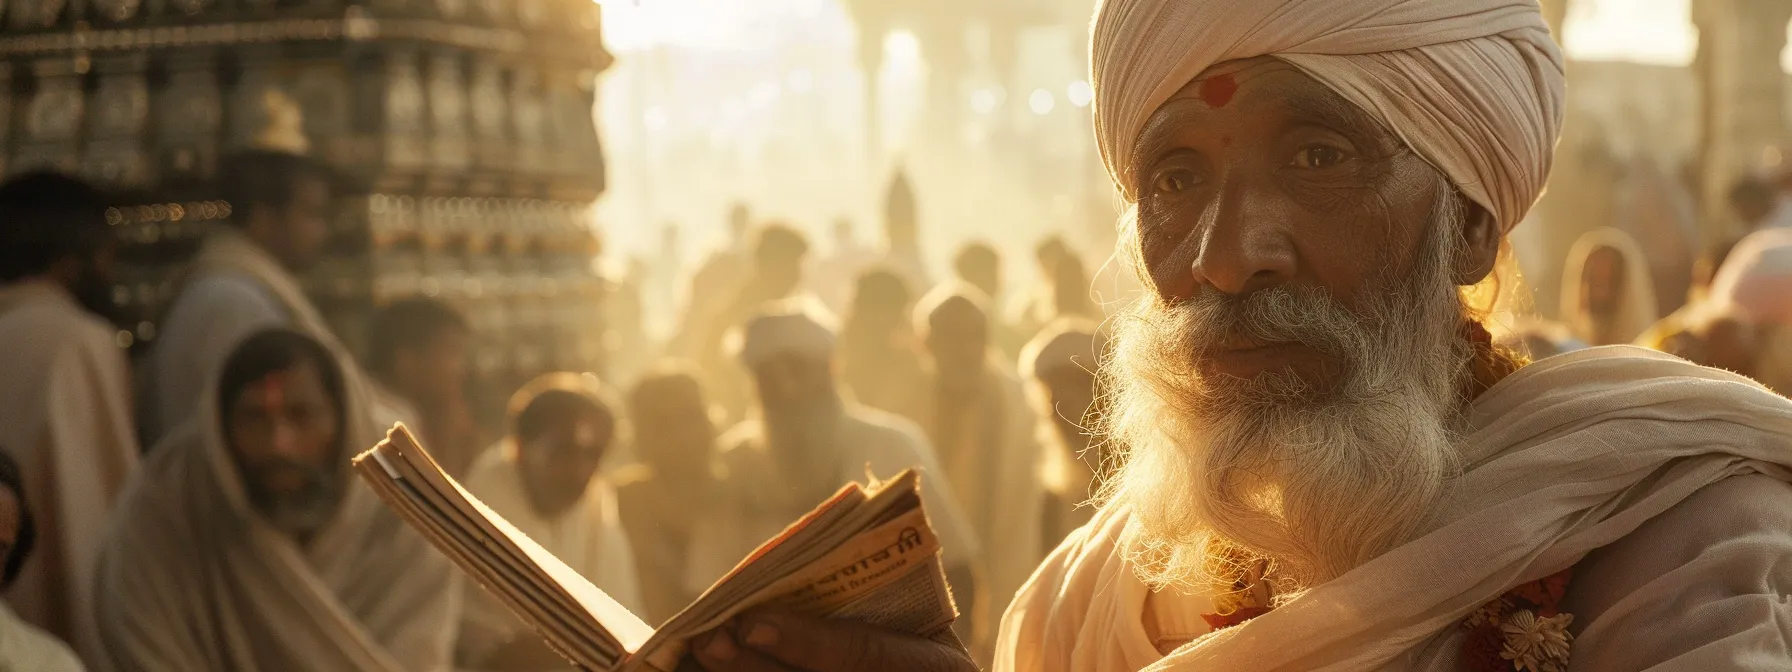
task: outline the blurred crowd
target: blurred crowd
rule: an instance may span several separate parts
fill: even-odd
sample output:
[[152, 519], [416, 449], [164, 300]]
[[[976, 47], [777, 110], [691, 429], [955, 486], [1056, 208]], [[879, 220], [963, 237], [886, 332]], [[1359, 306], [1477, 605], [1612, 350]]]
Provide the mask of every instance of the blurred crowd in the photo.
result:
[[[549, 373], [511, 394], [502, 436], [481, 435], [466, 386], [472, 327], [451, 305], [420, 296], [382, 306], [355, 357], [303, 293], [297, 279], [320, 254], [336, 185], [324, 167], [298, 156], [262, 150], [227, 161], [218, 191], [238, 215], [210, 238], [183, 274], [153, 349], [129, 363], [105, 320], [112, 252], [104, 193], [72, 177], [34, 172], [0, 186], [0, 471], [0, 542], [8, 600], [0, 611], [0, 669], [294, 669], [267, 661], [304, 661], [304, 669], [554, 669], [564, 664], [500, 605], [457, 574], [350, 479], [347, 461], [399, 420], [412, 426], [443, 467], [492, 508], [649, 623], [672, 616], [759, 544], [846, 483], [918, 467], [961, 611], [960, 636], [987, 661], [1001, 611], [1047, 552], [1092, 515], [1087, 502], [1111, 466], [1094, 431], [1104, 403], [1096, 372], [1106, 347], [1105, 306], [1091, 296], [1091, 270], [1108, 262], [1053, 236], [1035, 246], [1036, 286], [1005, 287], [1012, 270], [989, 241], [965, 241], [942, 274], [921, 259], [913, 190], [898, 177], [884, 209], [883, 242], [863, 245], [841, 224], [825, 254], [796, 226], [757, 220], [745, 204], [728, 213], [730, 239], [689, 273], [637, 263], [610, 297], [612, 356], [607, 371]], [[1513, 312], [1504, 341], [1533, 360], [1592, 346], [1635, 343], [1754, 377], [1782, 393], [1792, 392], [1792, 188], [1753, 180], [1736, 187], [1731, 204], [1751, 231], [1699, 259], [1685, 297], [1658, 292], [1642, 245], [1615, 228], [1589, 231], [1568, 254], [1559, 321]], [[670, 302], [680, 307], [670, 338], [651, 338], [644, 312]]]
[[1697, 257], [1687, 280], [1660, 288], [1656, 265], [1635, 237], [1615, 227], [1602, 227], [1584, 233], [1570, 248], [1564, 267], [1559, 321], [1519, 313], [1511, 322], [1507, 343], [1536, 359], [1592, 346], [1632, 344], [1674, 354], [1699, 364], [1739, 372], [1756, 379], [1783, 394], [1792, 393], [1792, 326], [1792, 290], [1792, 174], [1778, 179], [1744, 178], [1731, 190], [1728, 204], [1734, 217], [1743, 224], [1740, 236], [1715, 243]]

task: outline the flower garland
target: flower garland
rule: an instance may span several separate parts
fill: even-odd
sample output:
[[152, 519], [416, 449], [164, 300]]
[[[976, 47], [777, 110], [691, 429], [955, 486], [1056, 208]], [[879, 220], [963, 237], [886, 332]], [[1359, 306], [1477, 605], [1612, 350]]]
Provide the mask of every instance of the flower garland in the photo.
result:
[[1462, 651], [1463, 668], [1471, 672], [1565, 672], [1569, 663], [1572, 635], [1568, 630], [1574, 615], [1561, 612], [1559, 608], [1571, 578], [1571, 568], [1554, 575], [1521, 585], [1479, 608], [1462, 621], [1462, 625], [1468, 632]]
[[[1462, 667], [1469, 672], [1566, 672], [1573, 637], [1569, 630], [1574, 615], [1559, 611], [1573, 573], [1570, 568], [1550, 576], [1518, 586], [1470, 613], [1461, 623], [1468, 632], [1461, 654]], [[1234, 590], [1220, 595], [1215, 601], [1220, 613], [1201, 615], [1214, 632], [1237, 626], [1272, 610], [1271, 597], [1263, 580], [1263, 566], [1259, 564], [1233, 585]]]

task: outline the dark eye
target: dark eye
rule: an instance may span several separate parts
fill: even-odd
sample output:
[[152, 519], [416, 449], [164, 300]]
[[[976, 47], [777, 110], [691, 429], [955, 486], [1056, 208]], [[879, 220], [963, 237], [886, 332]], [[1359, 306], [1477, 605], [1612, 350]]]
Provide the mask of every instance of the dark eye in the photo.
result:
[[1332, 167], [1344, 162], [1347, 158], [1345, 152], [1336, 148], [1322, 145], [1313, 145], [1302, 149], [1297, 153], [1292, 162], [1294, 167], [1308, 169], [1322, 169]]
[[1154, 179], [1153, 188], [1155, 193], [1165, 195], [1180, 194], [1192, 188], [1196, 182], [1192, 171], [1178, 169], [1166, 171], [1160, 174]]

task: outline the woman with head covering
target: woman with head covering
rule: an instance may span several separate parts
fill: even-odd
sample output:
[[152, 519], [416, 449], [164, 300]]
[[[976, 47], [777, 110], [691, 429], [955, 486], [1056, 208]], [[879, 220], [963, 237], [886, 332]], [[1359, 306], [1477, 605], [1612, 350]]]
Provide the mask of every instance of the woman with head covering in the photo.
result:
[[1653, 281], [1646, 256], [1633, 238], [1620, 230], [1604, 227], [1586, 233], [1571, 247], [1563, 279], [1560, 313], [1577, 339], [1594, 346], [1630, 343], [1652, 325], [1658, 317]]

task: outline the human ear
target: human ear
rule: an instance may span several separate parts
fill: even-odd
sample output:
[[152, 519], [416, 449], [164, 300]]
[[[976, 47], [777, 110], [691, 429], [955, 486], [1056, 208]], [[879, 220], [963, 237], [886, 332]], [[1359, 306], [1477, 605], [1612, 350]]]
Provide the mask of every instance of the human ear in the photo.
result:
[[1457, 195], [1462, 201], [1461, 205], [1464, 216], [1462, 220], [1462, 233], [1463, 246], [1455, 261], [1453, 281], [1460, 286], [1469, 286], [1477, 284], [1491, 273], [1495, 265], [1499, 251], [1502, 233], [1492, 214], [1484, 208], [1463, 196]]

